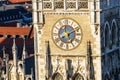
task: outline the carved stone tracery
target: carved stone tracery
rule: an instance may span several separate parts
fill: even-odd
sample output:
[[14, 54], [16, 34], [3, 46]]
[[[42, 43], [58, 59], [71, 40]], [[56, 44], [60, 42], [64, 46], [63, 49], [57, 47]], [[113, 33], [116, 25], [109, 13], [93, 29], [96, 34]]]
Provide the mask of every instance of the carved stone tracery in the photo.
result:
[[74, 2], [68, 2], [67, 5], [68, 8], [76, 8], [76, 3]]
[[[88, 9], [88, 0], [77, 0], [79, 1], [75, 0], [53, 0], [55, 1], [47, 0], [43, 0], [43, 9], [52, 9], [53, 6], [55, 10], [56, 9], [64, 9], [66, 5], [67, 9], [65, 10], [70, 9], [78, 9], [76, 8], [80, 9], [82, 8], [83, 9]], [[78, 4], [78, 5], [77, 6], [77, 4]]]
[[60, 2], [55, 2], [55, 9], [64, 9], [64, 2], [62, 1], [58, 1]]
[[52, 3], [50, 2], [44, 2], [44, 9], [51, 9], [52, 7]]
[[88, 8], [88, 2], [80, 2], [78, 3], [79, 7], [78, 5], [79, 9], [84, 8]]

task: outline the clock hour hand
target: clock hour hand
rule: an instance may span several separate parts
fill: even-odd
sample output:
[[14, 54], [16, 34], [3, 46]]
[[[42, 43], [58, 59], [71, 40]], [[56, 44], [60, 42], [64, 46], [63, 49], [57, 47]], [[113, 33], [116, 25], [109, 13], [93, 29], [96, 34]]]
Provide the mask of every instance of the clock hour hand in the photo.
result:
[[66, 35], [62, 34], [61, 33], [60, 38], [65, 38], [65, 36]]
[[65, 38], [64, 34], [61, 38]]
[[69, 33], [68, 32], [64, 32], [59, 36], [62, 38], [68, 38], [69, 37]]
[[68, 33], [65, 33], [59, 37], [64, 38], [66, 38], [68, 42], [72, 42], [72, 41]]
[[61, 38], [65, 38], [65, 34], [67, 31], [66, 32], [66, 27], [65, 25], [62, 29], [65, 31], [60, 35]]

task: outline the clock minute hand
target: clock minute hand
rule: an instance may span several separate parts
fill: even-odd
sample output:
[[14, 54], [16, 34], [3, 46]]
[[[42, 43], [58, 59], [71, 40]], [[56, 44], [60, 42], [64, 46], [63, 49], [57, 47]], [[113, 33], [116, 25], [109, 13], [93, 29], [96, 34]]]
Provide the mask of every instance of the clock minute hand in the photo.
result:
[[74, 30], [72, 30], [69, 34], [73, 33], [74, 32], [76, 31]]
[[69, 33], [70, 34], [80, 29], [78, 28], [76, 28]]

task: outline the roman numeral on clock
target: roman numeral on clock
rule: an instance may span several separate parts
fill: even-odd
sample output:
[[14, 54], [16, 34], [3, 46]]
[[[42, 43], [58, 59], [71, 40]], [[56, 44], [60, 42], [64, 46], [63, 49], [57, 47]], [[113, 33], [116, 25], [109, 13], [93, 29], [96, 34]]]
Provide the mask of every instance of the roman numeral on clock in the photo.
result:
[[61, 21], [60, 20], [59, 24], [61, 27], [63, 25]]
[[80, 33], [76, 33], [77, 37], [78, 36], [82, 35]]
[[79, 39], [75, 39], [75, 42], [79, 43], [81, 41]]
[[60, 29], [56, 26], [54, 27], [58, 30]]
[[71, 24], [72, 27], [73, 23], [73, 21]]
[[64, 21], [65, 26], [66, 25], [68, 24], [68, 20], [66, 18]]
[[73, 47], [75, 46], [73, 45], [75, 44], [71, 43]]
[[66, 49], [69, 49], [69, 47], [67, 43], [66, 45]]
[[60, 44], [60, 47], [63, 47], [64, 43], [62, 41]]
[[57, 43], [61, 40], [59, 38], [55, 38], [55, 42]]
[[80, 28], [78, 27], [73, 28], [75, 29], [76, 32], [77, 30], [77, 33]]
[[53, 33], [53, 36], [58, 36], [58, 34], [57, 33]]

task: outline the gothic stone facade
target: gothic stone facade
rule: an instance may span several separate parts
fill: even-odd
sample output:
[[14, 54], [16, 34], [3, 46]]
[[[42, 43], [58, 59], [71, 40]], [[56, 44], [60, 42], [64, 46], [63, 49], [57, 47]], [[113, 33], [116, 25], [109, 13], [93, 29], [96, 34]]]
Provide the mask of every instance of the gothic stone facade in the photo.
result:
[[118, 79], [118, 75], [120, 72], [120, 55], [119, 30], [120, 5], [120, 1], [118, 0], [32, 0], [33, 8], [33, 17], [34, 33], [35, 55], [35, 76], [36, 80], [116, 80]]

